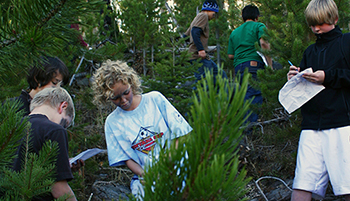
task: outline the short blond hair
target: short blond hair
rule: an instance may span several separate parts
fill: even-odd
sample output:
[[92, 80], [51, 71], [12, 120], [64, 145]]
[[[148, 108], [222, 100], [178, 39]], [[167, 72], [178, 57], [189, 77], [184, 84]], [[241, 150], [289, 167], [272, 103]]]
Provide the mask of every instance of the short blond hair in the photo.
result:
[[139, 77], [133, 68], [129, 67], [126, 62], [120, 61], [114, 61], [108, 60], [103, 63], [101, 67], [94, 73], [92, 88], [94, 91], [94, 103], [97, 105], [103, 104], [104, 105], [108, 105], [108, 99], [114, 96], [114, 92], [112, 88], [116, 83], [121, 81], [124, 84], [131, 86], [132, 91], [134, 95], [138, 95], [142, 93], [140, 78]]
[[338, 19], [338, 9], [336, 3], [332, 0], [311, 0], [306, 9], [304, 13], [305, 13], [305, 17], [309, 27], [310, 26], [320, 25], [324, 23], [332, 25], [335, 24]]
[[55, 87], [53, 88], [46, 88], [40, 91], [36, 94], [31, 102], [30, 107], [30, 111], [42, 105], [47, 104], [54, 108], [59, 106], [62, 102], [66, 101], [68, 104], [66, 111], [66, 114], [74, 120], [75, 115], [75, 111], [73, 101], [70, 95], [64, 88], [59, 87]]

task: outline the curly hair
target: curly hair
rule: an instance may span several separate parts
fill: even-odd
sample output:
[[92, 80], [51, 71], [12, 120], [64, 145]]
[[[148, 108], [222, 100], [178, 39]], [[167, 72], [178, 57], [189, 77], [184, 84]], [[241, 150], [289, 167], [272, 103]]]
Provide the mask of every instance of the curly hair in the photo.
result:
[[124, 84], [131, 86], [132, 91], [134, 95], [140, 95], [142, 92], [140, 79], [136, 72], [135, 72], [133, 68], [129, 67], [126, 62], [120, 61], [114, 61], [108, 60], [103, 63], [101, 67], [97, 69], [93, 76], [94, 80], [92, 84], [92, 88], [94, 92], [94, 104], [98, 105], [102, 104], [103, 105], [109, 105], [108, 99], [113, 96], [114, 92], [112, 88], [116, 83], [121, 81]]

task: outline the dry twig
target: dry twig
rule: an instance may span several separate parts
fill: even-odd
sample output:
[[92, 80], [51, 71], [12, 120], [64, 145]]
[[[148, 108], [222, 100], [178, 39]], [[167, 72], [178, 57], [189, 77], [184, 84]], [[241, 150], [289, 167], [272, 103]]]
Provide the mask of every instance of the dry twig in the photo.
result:
[[260, 187], [258, 183], [260, 180], [265, 179], [275, 179], [280, 181], [291, 191], [293, 190], [281, 179], [276, 177], [270, 176], [265, 176], [263, 177], [262, 177], [255, 181], [255, 183], [258, 189], [266, 201], [268, 201], [268, 200], [264, 193]]

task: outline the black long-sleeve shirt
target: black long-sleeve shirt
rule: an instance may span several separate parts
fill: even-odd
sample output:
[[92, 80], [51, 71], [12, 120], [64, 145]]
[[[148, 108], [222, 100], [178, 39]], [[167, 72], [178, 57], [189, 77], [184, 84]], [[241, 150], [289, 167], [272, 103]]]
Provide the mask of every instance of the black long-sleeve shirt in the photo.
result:
[[347, 63], [346, 57], [350, 58], [350, 34], [343, 35], [339, 27], [336, 25], [335, 29], [323, 34], [316, 34], [317, 38], [316, 43], [309, 46], [305, 51], [300, 66], [301, 70], [311, 67], [313, 71], [322, 70], [325, 72], [325, 79], [323, 84], [326, 88], [301, 107], [302, 117], [303, 115], [302, 129], [322, 130], [341, 127], [350, 125], [349, 103], [350, 101], [350, 67]]

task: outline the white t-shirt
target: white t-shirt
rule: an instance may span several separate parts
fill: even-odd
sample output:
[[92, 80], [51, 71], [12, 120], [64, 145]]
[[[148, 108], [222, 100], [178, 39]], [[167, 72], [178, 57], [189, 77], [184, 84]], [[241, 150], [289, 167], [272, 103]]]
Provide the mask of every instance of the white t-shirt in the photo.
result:
[[159, 154], [160, 148], [157, 142], [158, 140], [163, 148], [167, 140], [171, 140], [187, 134], [193, 129], [190, 126], [182, 116], [161, 93], [154, 91], [142, 95], [141, 101], [138, 107], [131, 111], [126, 111], [118, 107], [107, 117], [105, 125], [105, 132], [108, 154], [109, 162], [110, 166], [116, 166], [125, 165], [125, 161], [132, 159], [144, 169], [146, 164], [150, 164], [152, 157], [151, 149], [156, 158]]

